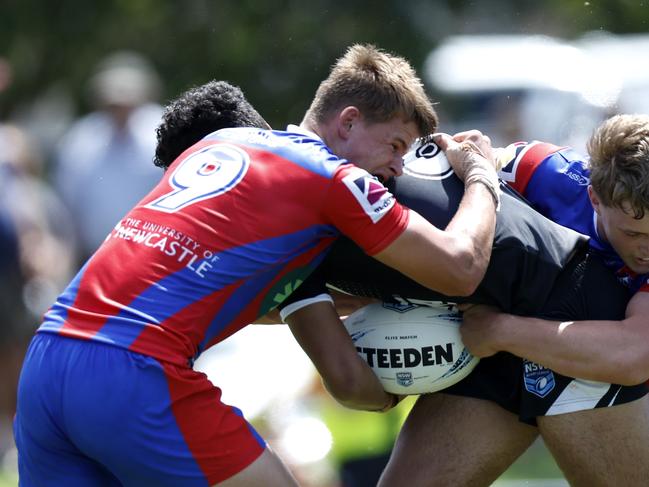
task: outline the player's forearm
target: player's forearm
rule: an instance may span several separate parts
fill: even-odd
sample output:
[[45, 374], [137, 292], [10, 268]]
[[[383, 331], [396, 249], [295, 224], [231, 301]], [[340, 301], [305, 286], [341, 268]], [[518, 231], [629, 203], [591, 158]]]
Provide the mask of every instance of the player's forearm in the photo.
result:
[[323, 383], [330, 394], [342, 405], [348, 408], [353, 409], [371, 411], [386, 411], [395, 406], [398, 401], [393, 394], [387, 393], [371, 371], [372, 376], [359, 377], [359, 380], [352, 382], [351, 381], [345, 382], [327, 381], [323, 376]]
[[495, 208], [495, 203], [489, 190], [482, 184], [475, 183], [465, 188], [465, 194], [455, 215], [445, 230], [454, 236], [456, 242], [454, 246], [459, 254], [453, 265], [458, 272], [462, 271], [467, 275], [464, 279], [472, 284], [473, 292], [484, 276], [489, 262], [494, 237], [496, 217]]
[[489, 138], [476, 130], [457, 133], [451, 138], [442, 134], [436, 136], [436, 141], [445, 153], [456, 175], [464, 182], [465, 190], [458, 209], [443, 233], [450, 238], [443, 247], [447, 252], [446, 265], [450, 267], [449, 274], [454, 276], [459, 287], [458, 292], [440, 291], [450, 295], [463, 296], [473, 293], [483, 277], [489, 261], [493, 241], [496, 219], [495, 212], [500, 204], [499, 183], [495, 169], [495, 163]]
[[649, 378], [649, 367], [647, 363], [647, 338], [637, 336], [632, 325], [624, 321], [594, 321], [558, 322], [503, 314], [505, 322], [504, 330], [500, 335], [498, 348], [543, 365], [564, 375], [586, 379], [628, 385], [632, 385], [644, 382]]
[[[461, 216], [455, 228], [450, 231], [443, 231], [433, 226], [415, 211], [411, 211], [408, 226], [405, 232], [384, 250], [374, 255], [376, 259], [392, 267], [426, 287], [449, 296], [468, 296], [474, 291], [484, 276], [489, 259], [493, 237], [493, 228], [487, 228], [495, 223], [488, 215], [481, 221], [477, 210], [472, 218]], [[478, 233], [482, 238], [475, 238]]]
[[[482, 149], [476, 146], [469, 137], [462, 142], [459, 147], [466, 147], [459, 152], [466, 154], [470, 153], [471, 157], [465, 157], [463, 167], [457, 164], [463, 157], [457, 158], [453, 164], [455, 172], [465, 183], [465, 190], [457, 212], [444, 230], [455, 238], [454, 248], [460, 249], [465, 255], [454, 263], [458, 271], [469, 273], [465, 279], [474, 285], [472, 292], [482, 279], [489, 262], [495, 229], [496, 215], [500, 200], [498, 179], [495, 172], [489, 144], [483, 145]], [[471, 132], [464, 134], [456, 134], [455, 138], [462, 139]], [[452, 154], [447, 154], [452, 157], [448, 160], [453, 161]], [[484, 138], [480, 135], [476, 140]]]
[[309, 357], [320, 375], [326, 388], [337, 401], [348, 408], [379, 411], [393, 403], [393, 397], [384, 390], [380, 382], [372, 370], [358, 354], [350, 337], [331, 302], [321, 301], [300, 308], [285, 317], [286, 321], [298, 343]]

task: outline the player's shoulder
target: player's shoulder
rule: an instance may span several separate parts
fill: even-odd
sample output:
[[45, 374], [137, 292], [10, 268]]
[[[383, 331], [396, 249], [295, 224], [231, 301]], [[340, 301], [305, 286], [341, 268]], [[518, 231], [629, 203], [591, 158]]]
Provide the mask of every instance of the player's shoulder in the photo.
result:
[[271, 157], [277, 157], [324, 177], [332, 178], [341, 165], [347, 162], [334, 154], [317, 135], [301, 130], [268, 130], [253, 128], [227, 128], [215, 132], [203, 139], [225, 143], [232, 143], [255, 150], [264, 151]]
[[545, 159], [569, 148], [565, 146], [561, 146], [546, 142], [534, 140], [530, 142], [524, 141], [520, 141], [514, 142], [502, 148], [496, 148], [495, 153], [498, 166], [504, 175], [515, 172], [517, 168], [523, 165], [534, 165], [539, 164]]
[[561, 146], [546, 142], [538, 141], [531, 142], [515, 142], [503, 148], [496, 149], [496, 157], [499, 170], [499, 177], [508, 183], [522, 194], [527, 194], [527, 189], [533, 178], [538, 182], [549, 182], [548, 178], [555, 182], [555, 176], [566, 176], [570, 181], [566, 180], [567, 184], [581, 186], [589, 184], [588, 157], [567, 146]]

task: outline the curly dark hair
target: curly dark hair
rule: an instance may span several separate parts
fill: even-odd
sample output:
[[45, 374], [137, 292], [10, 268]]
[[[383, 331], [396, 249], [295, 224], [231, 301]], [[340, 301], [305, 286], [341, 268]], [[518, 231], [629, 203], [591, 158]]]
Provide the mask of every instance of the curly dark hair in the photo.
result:
[[186, 149], [207, 135], [219, 129], [233, 127], [249, 127], [270, 128], [268, 124], [246, 99], [240, 88], [225, 81], [213, 81], [191, 88], [167, 105], [164, 111], [161, 123], [156, 130], [157, 142], [154, 164], [166, 170], [173, 161]]

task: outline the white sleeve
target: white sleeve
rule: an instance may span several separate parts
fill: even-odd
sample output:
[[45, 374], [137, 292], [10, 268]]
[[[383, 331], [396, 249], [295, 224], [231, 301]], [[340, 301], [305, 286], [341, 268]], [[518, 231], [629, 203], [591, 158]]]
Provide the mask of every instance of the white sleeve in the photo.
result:
[[286, 319], [289, 315], [298, 310], [309, 305], [319, 302], [325, 302], [327, 301], [333, 303], [333, 299], [328, 293], [323, 293], [316, 296], [297, 301], [288, 305], [280, 310], [280, 316], [283, 322], [286, 323]]

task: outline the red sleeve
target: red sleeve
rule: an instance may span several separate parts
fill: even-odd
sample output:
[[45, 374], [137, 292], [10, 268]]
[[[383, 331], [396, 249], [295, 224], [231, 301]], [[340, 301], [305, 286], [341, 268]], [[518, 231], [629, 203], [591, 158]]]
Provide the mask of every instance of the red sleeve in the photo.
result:
[[524, 196], [527, 185], [538, 166], [550, 155], [558, 151], [563, 148], [549, 143], [535, 141], [531, 143], [519, 142], [514, 143], [501, 150], [498, 156], [499, 161], [502, 168], [498, 175], [512, 187]]
[[390, 192], [379, 181], [364, 170], [350, 164], [346, 164], [341, 166], [334, 175], [334, 180], [327, 195], [324, 211], [330, 222], [344, 234], [356, 242], [366, 253], [373, 255], [384, 249], [390, 244], [406, 229], [409, 219], [409, 210], [398, 203]]

